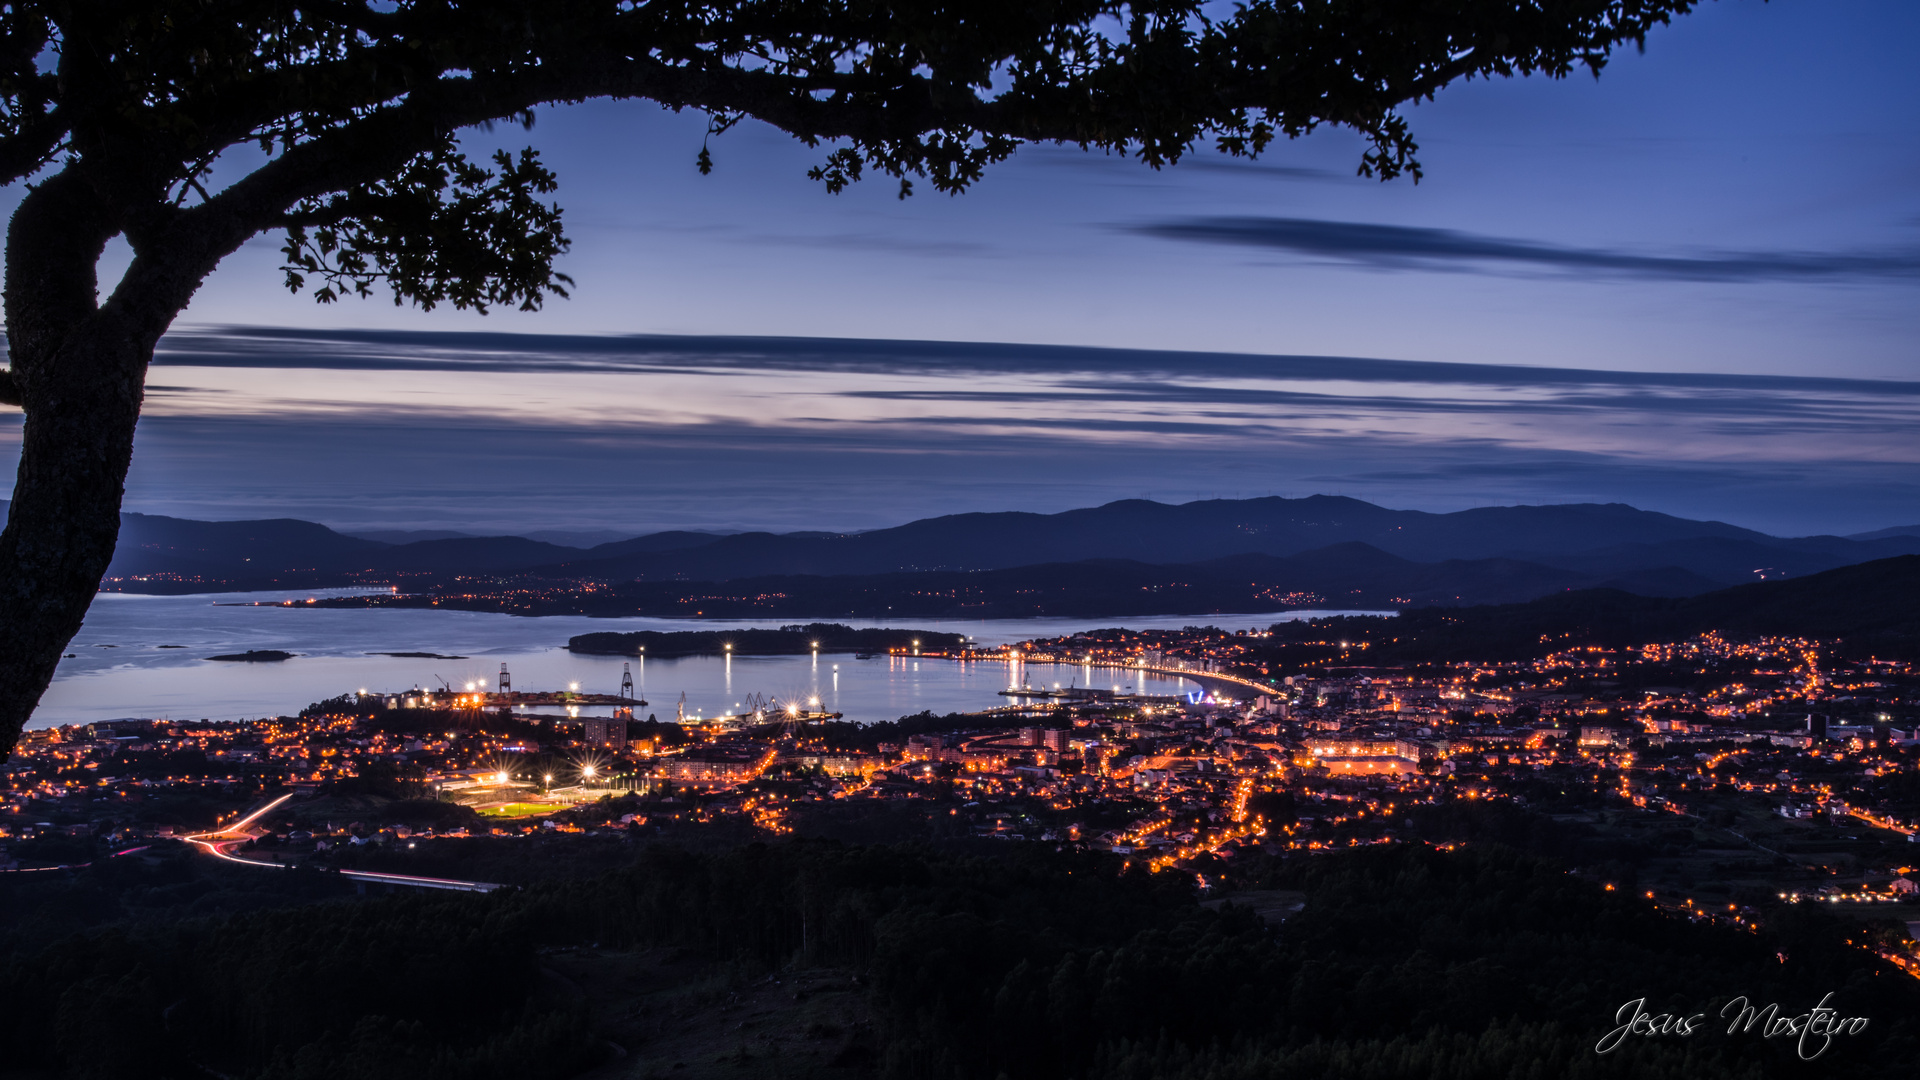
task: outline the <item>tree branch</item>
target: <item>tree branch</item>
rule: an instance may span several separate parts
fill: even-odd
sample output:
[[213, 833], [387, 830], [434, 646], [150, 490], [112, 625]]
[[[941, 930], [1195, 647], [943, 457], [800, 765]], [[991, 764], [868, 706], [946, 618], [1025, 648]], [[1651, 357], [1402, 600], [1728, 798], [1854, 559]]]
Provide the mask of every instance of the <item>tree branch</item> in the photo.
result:
[[0, 184], [9, 184], [32, 175], [49, 162], [67, 135], [67, 126], [60, 110], [56, 108], [39, 115], [21, 126], [19, 130], [0, 140]]
[[108, 240], [120, 230], [120, 218], [86, 179], [70, 165], [31, 188], [17, 206], [7, 232], [4, 286], [7, 343], [17, 392], [31, 398], [40, 382], [43, 364], [74, 327], [96, 312], [97, 264]]
[[216, 261], [255, 233], [289, 223], [289, 212], [299, 201], [380, 179], [459, 128], [520, 114], [539, 105], [601, 96], [649, 98], [669, 107], [749, 112], [795, 135], [810, 138], [859, 138], [877, 140], [919, 132], [937, 120], [963, 124], [989, 121], [989, 112], [972, 110], [964, 119], [926, 105], [907, 107], [895, 101], [874, 105], [818, 101], [806, 96], [810, 80], [727, 68], [704, 70], [676, 67], [648, 59], [617, 59], [582, 55], [557, 57], [540, 68], [504, 77], [442, 79], [397, 103], [292, 148], [199, 205], [179, 211], [132, 237], [137, 251], [157, 254], [195, 234], [220, 237], [202, 252]]
[[[1122, 51], [1086, 69], [1045, 65], [1036, 78], [990, 99], [943, 72], [912, 64], [846, 71], [822, 51], [819, 70], [744, 69], [726, 59], [737, 28], [708, 26], [648, 43], [641, 13], [588, 20], [594, 32], [525, 30], [508, 17], [505, 39], [466, 28], [428, 61], [389, 51], [398, 41], [371, 42], [359, 56], [371, 66], [360, 79], [346, 78], [325, 110], [349, 116], [371, 99], [389, 95], [391, 102], [312, 134], [228, 188], [189, 209], [145, 212], [130, 236], [138, 256], [114, 298], [177, 310], [220, 259], [260, 231], [288, 224], [290, 211], [304, 200], [378, 181], [459, 128], [520, 115], [539, 105], [599, 97], [648, 99], [666, 106], [754, 117], [804, 140], [847, 139], [876, 167], [897, 175], [931, 172], [950, 189], [965, 186], [983, 161], [1005, 156], [992, 140], [1053, 140], [1114, 149], [1136, 147], [1151, 164], [1174, 160], [1207, 131], [1248, 134], [1248, 113], [1265, 114], [1290, 136], [1324, 122], [1352, 124], [1373, 137], [1379, 150], [1368, 159], [1388, 176], [1410, 163], [1412, 144], [1391, 111], [1397, 101], [1474, 73], [1559, 68], [1622, 28], [1606, 24], [1601, 0], [1588, 0], [1597, 13], [1568, 37], [1545, 35], [1510, 49], [1486, 40], [1470, 18], [1436, 17], [1405, 36], [1366, 28], [1387, 55], [1376, 61], [1337, 27], [1306, 23], [1296, 11], [1257, 5], [1259, 26], [1238, 25], [1217, 43], [1227, 52], [1199, 49], [1181, 33], [1133, 38]], [[283, 81], [313, 76], [314, 65], [262, 73], [257, 104], [221, 119], [249, 131], [286, 91]], [[1303, 39], [1292, 61], [1276, 65], [1269, 32]], [[205, 139], [222, 122], [189, 102], [194, 139]], [[1256, 123], [1242, 143], [1257, 152], [1267, 137]], [[118, 187], [128, 170], [104, 169], [97, 180]], [[770, 24], [771, 39], [785, 40], [786, 30]]]

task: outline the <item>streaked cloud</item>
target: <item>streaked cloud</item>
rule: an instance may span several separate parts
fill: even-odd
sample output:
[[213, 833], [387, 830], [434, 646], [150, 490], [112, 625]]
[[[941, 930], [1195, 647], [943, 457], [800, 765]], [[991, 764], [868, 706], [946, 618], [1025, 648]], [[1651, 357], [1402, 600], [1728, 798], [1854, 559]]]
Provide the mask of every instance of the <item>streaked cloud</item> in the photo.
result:
[[1378, 269], [1477, 272], [1539, 268], [1573, 275], [1704, 282], [1787, 282], [1828, 280], [1903, 278], [1920, 277], [1920, 249], [1836, 252], [1728, 251], [1659, 254], [1574, 246], [1492, 236], [1448, 229], [1281, 217], [1223, 216], [1181, 218], [1128, 226], [1128, 231], [1170, 240], [1255, 248]]
[[431, 416], [556, 428], [670, 432], [677, 438], [708, 429], [753, 429], [765, 440], [785, 431], [818, 442], [886, 436], [909, 444], [940, 432], [1109, 445], [1142, 438], [1204, 440], [1223, 448], [1271, 445], [1276, 440], [1360, 437], [1404, 447], [1473, 442], [1521, 450], [1599, 453], [1624, 458], [1874, 459], [1912, 461], [1920, 457], [1910, 435], [1920, 416], [1920, 381], [1632, 372], [1314, 357], [881, 340], [646, 336], [618, 337], [223, 329], [169, 334], [156, 361], [171, 389], [152, 398], [150, 416], [264, 416], [424, 422]]
[[[848, 339], [332, 332], [227, 327], [177, 330], [162, 341], [129, 489], [130, 508], [199, 517], [301, 516], [358, 528], [856, 529], [958, 510], [1059, 509], [1117, 498], [1343, 494], [1422, 510], [1514, 502], [1618, 501], [1788, 533], [1861, 530], [1912, 519], [1920, 508], [1920, 382], [1582, 370], [1341, 358]], [[14, 452], [17, 421], [0, 421], [0, 455]]]
[[643, 334], [589, 335], [303, 329], [227, 326], [176, 329], [160, 342], [155, 365], [369, 371], [498, 372], [675, 371], [710, 374], [731, 371], [834, 371], [855, 374], [1042, 374], [1097, 373], [1119, 377], [1253, 379], [1281, 378], [1302, 383], [1354, 382], [1531, 387], [1600, 386], [1709, 391], [1831, 392], [1920, 396], [1920, 381], [1666, 371], [1618, 371], [1521, 365], [1432, 362], [1355, 357], [1111, 348], [961, 341], [925, 341], [861, 338]]

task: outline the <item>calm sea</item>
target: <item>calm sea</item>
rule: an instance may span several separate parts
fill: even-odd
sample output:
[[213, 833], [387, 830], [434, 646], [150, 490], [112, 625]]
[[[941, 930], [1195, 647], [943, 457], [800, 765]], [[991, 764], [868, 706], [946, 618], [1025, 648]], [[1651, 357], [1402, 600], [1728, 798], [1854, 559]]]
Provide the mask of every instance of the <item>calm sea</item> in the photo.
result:
[[[858, 721], [886, 720], [921, 711], [967, 711], [1002, 703], [996, 692], [1013, 685], [1078, 685], [1168, 694], [1194, 689], [1186, 680], [1143, 677], [1135, 671], [1091, 665], [1012, 665], [885, 657], [861, 662], [846, 654], [811, 657], [699, 657], [643, 661], [576, 655], [565, 650], [567, 638], [585, 632], [783, 625], [788, 620], [702, 622], [640, 618], [528, 617], [454, 611], [341, 609], [236, 605], [331, 594], [302, 592], [159, 597], [104, 593], [97, 597], [31, 724], [38, 727], [126, 717], [229, 720], [291, 713], [314, 701], [360, 689], [378, 692], [495, 680], [506, 663], [516, 689], [617, 693], [624, 663], [630, 663], [641, 694], [652, 703], [646, 711], [670, 719], [684, 693], [688, 716], [734, 713], [752, 696], [809, 701]], [[1137, 629], [1209, 625], [1230, 629], [1262, 628], [1277, 621], [1351, 612], [1282, 613], [1081, 620], [896, 620], [892, 625], [964, 634], [988, 646], [1118, 624]], [[295, 659], [276, 663], [216, 662], [204, 658], [265, 648], [295, 653]], [[390, 652], [430, 652], [458, 659], [406, 658], [378, 655]], [[887, 625], [869, 620], [835, 620], [858, 626]]]

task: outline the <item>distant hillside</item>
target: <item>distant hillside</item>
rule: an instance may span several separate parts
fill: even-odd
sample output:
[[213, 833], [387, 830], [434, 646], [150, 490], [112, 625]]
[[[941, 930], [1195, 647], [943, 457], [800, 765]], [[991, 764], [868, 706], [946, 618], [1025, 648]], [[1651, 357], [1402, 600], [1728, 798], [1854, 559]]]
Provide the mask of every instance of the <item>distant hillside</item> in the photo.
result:
[[108, 576], [159, 573], [227, 579], [261, 578], [290, 569], [329, 570], [365, 562], [391, 545], [341, 535], [321, 525], [292, 518], [228, 522], [206, 522], [161, 516], [123, 513], [120, 538]]
[[1729, 585], [1802, 576], [1853, 563], [1913, 552], [1909, 548], [1920, 548], [1911, 538], [1857, 542], [1833, 537], [1758, 541], [1743, 538], [1699, 537], [1689, 539], [1617, 545], [1581, 550], [1533, 553], [1529, 558], [1541, 563], [1598, 576], [1630, 575], [1652, 567], [1670, 567], [1687, 571], [1703, 581], [1708, 589]]
[[[1105, 558], [1158, 566], [1194, 564], [1247, 555], [1288, 558], [1353, 543], [1421, 564], [1498, 559], [1553, 569], [1546, 591], [1611, 583], [1638, 592], [1686, 594], [1749, 581], [1798, 576], [1900, 554], [1920, 553], [1920, 537], [1892, 530], [1860, 537], [1778, 538], [1719, 522], [1693, 521], [1616, 504], [1490, 507], [1445, 514], [1391, 510], [1353, 499], [1317, 495], [1304, 499], [1209, 500], [1176, 505], [1134, 499], [1055, 514], [989, 513], [952, 515], [856, 534], [662, 532], [580, 549], [521, 537], [438, 536], [386, 533], [375, 539], [347, 536], [313, 523], [294, 521], [202, 522], [135, 514], [125, 515], [121, 548], [104, 587], [120, 591], [176, 592], [367, 585], [416, 589], [467, 575], [514, 576], [533, 582], [592, 583], [734, 581], [780, 576], [869, 576], [904, 573], [992, 571]], [[1395, 581], [1356, 578], [1343, 583], [1320, 580], [1313, 589], [1399, 595]]]
[[1868, 541], [1904, 537], [1920, 537], [1920, 524], [1897, 526], [1869, 532], [1849, 535], [1848, 539], [1859, 541]]
[[1574, 591], [1521, 604], [1413, 609], [1392, 620], [1332, 620], [1277, 626], [1276, 633], [1287, 636], [1322, 635], [1333, 629], [1344, 638], [1371, 641], [1370, 660], [1499, 659], [1537, 655], [1544, 640], [1570, 647], [1589, 645], [1620, 646], [1684, 638], [1714, 630], [1741, 637], [1775, 635], [1844, 640], [1849, 652], [1911, 657], [1920, 655], [1920, 556], [1908, 555], [1837, 569], [1799, 579], [1758, 583], [1682, 598], [1643, 597], [1608, 589]]
[[[1348, 543], [1287, 557], [1248, 555], [1171, 566], [1108, 558], [973, 572], [935, 571], [873, 575], [780, 575], [715, 582], [639, 581], [585, 589], [529, 589], [515, 583], [491, 592], [467, 582], [403, 595], [321, 601], [326, 606], [438, 607], [508, 612], [513, 614], [733, 618], [935, 618], [1108, 617], [1179, 614], [1204, 615], [1262, 612], [1300, 608], [1390, 610], [1417, 604], [1478, 604], [1508, 602], [1603, 583], [1589, 575], [1506, 558], [1417, 563], [1360, 543]], [[1673, 570], [1604, 581], [1608, 584], [1651, 592], [1696, 592], [1712, 586], [1685, 571]]]
[[431, 540], [457, 539], [471, 537], [477, 534], [456, 530], [364, 530], [341, 534], [352, 538], [368, 540], [385, 544], [396, 545]]
[[[579, 550], [517, 537], [466, 537], [424, 540], [398, 545], [343, 535], [318, 524], [290, 519], [212, 522], [130, 513], [123, 515], [119, 544], [107, 574], [109, 589], [159, 592], [225, 588], [319, 587], [355, 583], [393, 574], [446, 574], [511, 571], [578, 555]], [[160, 578], [152, 582], [130, 581], [139, 577]]]
[[751, 533], [719, 538], [694, 547], [609, 558], [589, 557], [562, 567], [535, 568], [533, 573], [611, 580], [658, 579], [722, 580], [776, 574], [840, 575], [939, 570], [982, 570], [1096, 558], [1124, 559], [1155, 564], [1184, 564], [1242, 554], [1289, 555], [1357, 541], [1401, 557], [1429, 562], [1506, 556], [1538, 560], [1532, 551], [1571, 552], [1612, 545], [1715, 537], [1766, 543], [1777, 539], [1723, 523], [1689, 521], [1617, 504], [1485, 508], [1446, 514], [1390, 510], [1355, 499], [1315, 495], [1304, 499], [1213, 500], [1174, 505], [1134, 499], [1050, 515], [1012, 512], [950, 515], [859, 534], [817, 537]]
[[1304, 499], [1213, 500], [1173, 505], [1133, 499], [1059, 514], [1004, 513], [951, 515], [865, 533], [814, 537], [752, 533], [719, 538], [696, 546], [609, 558], [592, 556], [560, 567], [532, 569], [534, 575], [605, 580], [663, 579], [720, 580], [776, 574], [856, 574], [935, 570], [984, 570], [1095, 558], [1125, 559], [1154, 564], [1186, 564], [1242, 554], [1289, 556], [1353, 541], [1417, 562], [1508, 557], [1604, 577], [1677, 567], [1700, 575], [1706, 588], [1807, 573], [1920, 550], [1920, 537], [1897, 536], [1861, 541], [1837, 537], [1779, 538], [1718, 522], [1692, 521], [1615, 504], [1492, 507], [1442, 514], [1385, 509], [1356, 499], [1315, 495]]

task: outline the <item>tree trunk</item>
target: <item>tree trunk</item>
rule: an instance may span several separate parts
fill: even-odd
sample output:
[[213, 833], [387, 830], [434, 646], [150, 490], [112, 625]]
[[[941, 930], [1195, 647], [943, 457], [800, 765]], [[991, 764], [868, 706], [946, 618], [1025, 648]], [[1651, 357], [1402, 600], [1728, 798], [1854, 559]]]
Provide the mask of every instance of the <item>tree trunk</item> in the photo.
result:
[[9, 754], [51, 680], [65, 647], [78, 630], [114, 551], [145, 374], [157, 337], [149, 320], [128, 318], [118, 304], [97, 304], [94, 268], [107, 240], [119, 230], [102, 201], [69, 170], [40, 183], [23, 200], [8, 228], [5, 303], [12, 378], [26, 413], [18, 472], [4, 531], [0, 531], [0, 754]]

